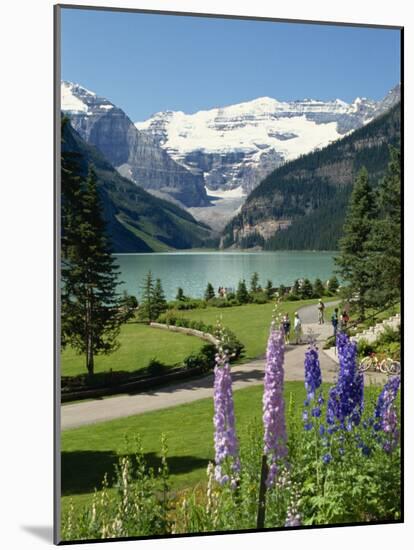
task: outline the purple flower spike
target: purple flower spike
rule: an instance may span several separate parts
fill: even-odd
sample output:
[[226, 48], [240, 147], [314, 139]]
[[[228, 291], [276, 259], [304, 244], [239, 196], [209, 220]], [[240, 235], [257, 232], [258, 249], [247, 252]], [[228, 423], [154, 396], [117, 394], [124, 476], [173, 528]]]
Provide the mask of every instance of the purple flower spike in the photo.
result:
[[[313, 340], [309, 345], [305, 355], [304, 368], [305, 386], [307, 397], [304, 403], [305, 408], [303, 412], [304, 428], [306, 431], [310, 431], [314, 425], [308, 421], [310, 413], [312, 417], [317, 418], [321, 416], [321, 406], [323, 403], [323, 399], [320, 388], [322, 383], [322, 379], [318, 352], [318, 348]], [[306, 408], [312, 406], [311, 412]]]
[[314, 343], [311, 343], [308, 348], [305, 354], [305, 386], [307, 393], [307, 400], [310, 401], [314, 399], [316, 394], [316, 391], [320, 388], [322, 381], [320, 366], [317, 348]]
[[384, 450], [389, 453], [397, 446], [399, 437], [397, 413], [396, 410], [395, 401], [400, 385], [400, 376], [396, 376], [390, 378], [385, 385], [379, 396], [374, 414], [378, 430], [381, 430], [385, 434], [387, 438], [383, 445]]
[[215, 461], [216, 465], [215, 474], [216, 479], [220, 484], [224, 484], [230, 481], [232, 487], [236, 485], [236, 481], [232, 474], [240, 471], [240, 463], [238, 453], [238, 440], [236, 435], [233, 396], [229, 360], [227, 353], [220, 343], [219, 352], [216, 357], [216, 365], [214, 371], [214, 421], [215, 433], [214, 437], [215, 449]]
[[341, 428], [345, 428], [351, 430], [354, 425], [358, 425], [360, 421], [363, 408], [364, 388], [363, 374], [359, 372], [357, 366], [357, 352], [356, 343], [350, 341], [348, 336], [344, 333], [339, 333], [337, 337], [337, 341], [339, 364], [339, 374], [337, 384], [330, 389], [327, 410], [327, 423], [332, 425], [337, 421]]
[[272, 322], [267, 347], [264, 383], [263, 408], [264, 438], [264, 451], [268, 458], [269, 472], [267, 480], [267, 487], [273, 486], [278, 470], [278, 460], [285, 458], [287, 454], [286, 437], [285, 410], [283, 394], [284, 376], [284, 336], [281, 330], [275, 330], [275, 322]]

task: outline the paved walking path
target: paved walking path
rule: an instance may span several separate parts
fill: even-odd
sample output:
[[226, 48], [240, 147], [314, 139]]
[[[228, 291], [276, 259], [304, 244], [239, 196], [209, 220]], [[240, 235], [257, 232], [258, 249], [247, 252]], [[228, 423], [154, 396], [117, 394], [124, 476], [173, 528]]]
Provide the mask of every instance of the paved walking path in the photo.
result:
[[[61, 409], [61, 429], [65, 430], [91, 424], [148, 412], [195, 401], [204, 398], [213, 397], [213, 376], [211, 372], [204, 377], [154, 390], [135, 394], [124, 394], [108, 398], [63, 405]], [[263, 357], [244, 364], [232, 366], [233, 389], [239, 389], [263, 383], [263, 377], [265, 358]], [[317, 321], [318, 315], [316, 304], [299, 309], [299, 313], [303, 326], [304, 340], [311, 330], [318, 343], [322, 343], [332, 332], [332, 325], [328, 322], [320, 326]], [[304, 376], [303, 370], [305, 345], [290, 345], [286, 347], [285, 364], [285, 381], [298, 381], [303, 380]], [[320, 359], [323, 380], [330, 383], [335, 380], [338, 368], [336, 363], [321, 350]], [[374, 384], [383, 380], [383, 375], [369, 372], [368, 376]]]

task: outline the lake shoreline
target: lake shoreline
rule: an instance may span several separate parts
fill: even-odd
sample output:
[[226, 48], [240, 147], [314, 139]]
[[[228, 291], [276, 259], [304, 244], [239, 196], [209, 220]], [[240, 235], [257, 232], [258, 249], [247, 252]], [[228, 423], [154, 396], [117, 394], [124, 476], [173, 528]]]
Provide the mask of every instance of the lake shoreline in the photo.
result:
[[325, 282], [333, 276], [335, 252], [329, 251], [247, 251], [205, 251], [187, 251], [135, 253], [113, 255], [120, 269], [120, 280], [124, 282], [119, 288], [137, 297], [140, 302], [143, 280], [150, 270], [154, 279], [160, 278], [167, 301], [175, 299], [178, 288], [182, 288], [185, 296], [202, 299], [208, 283], [212, 285], [217, 296], [219, 286], [235, 292], [239, 281], [244, 280], [249, 288], [252, 275], [257, 272], [259, 276], [259, 285], [265, 286], [270, 280], [274, 288], [282, 285], [291, 286], [296, 279], [308, 278], [312, 283], [318, 278]]
[[184, 249], [161, 252], [157, 252], [153, 251], [149, 252], [128, 252], [124, 253], [120, 252], [113, 252], [113, 256], [136, 256], [134, 255], [142, 256], [146, 255], [150, 256], [155, 255], [166, 255], [201, 254], [265, 254], [294, 253], [327, 253], [335, 255], [339, 253], [337, 250], [278, 250], [272, 251], [256, 249], [214, 249], [194, 248], [192, 249]]

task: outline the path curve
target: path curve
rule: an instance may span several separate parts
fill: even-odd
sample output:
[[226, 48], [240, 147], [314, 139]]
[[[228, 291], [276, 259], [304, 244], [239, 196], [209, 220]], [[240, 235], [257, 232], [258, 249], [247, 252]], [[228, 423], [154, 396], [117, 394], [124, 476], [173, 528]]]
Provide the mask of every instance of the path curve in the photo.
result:
[[[201, 378], [136, 394], [124, 394], [107, 398], [62, 405], [61, 410], [61, 429], [65, 430], [96, 423], [162, 409], [195, 401], [204, 398], [213, 397], [213, 373], [209, 374]], [[246, 363], [232, 367], [233, 386], [235, 390], [263, 383], [263, 377], [265, 358], [261, 357]], [[285, 381], [298, 381], [303, 380], [303, 366], [305, 345], [287, 345], [285, 356]], [[316, 305], [302, 307], [298, 311], [303, 323], [304, 336], [311, 330], [318, 343], [324, 341], [332, 332], [331, 324], [317, 325], [317, 309]], [[320, 362], [322, 373], [322, 377], [325, 382], [334, 382], [337, 372], [337, 364], [324, 353], [320, 353]], [[375, 373], [368, 373], [369, 377], [373, 383], [379, 383], [384, 378]]]

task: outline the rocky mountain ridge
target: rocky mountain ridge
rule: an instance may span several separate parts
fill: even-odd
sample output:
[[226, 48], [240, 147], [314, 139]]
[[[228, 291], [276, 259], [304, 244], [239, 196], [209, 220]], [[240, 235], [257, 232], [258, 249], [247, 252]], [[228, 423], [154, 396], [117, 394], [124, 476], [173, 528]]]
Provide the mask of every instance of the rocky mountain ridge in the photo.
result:
[[209, 202], [204, 186], [203, 176], [194, 173], [175, 161], [149, 136], [139, 131], [123, 111], [106, 99], [77, 84], [63, 81], [61, 85], [61, 109], [70, 119], [72, 126], [86, 142], [96, 147], [117, 170], [121, 174], [155, 195], [185, 206], [207, 206]]
[[389, 109], [400, 100], [400, 86], [396, 85], [380, 102], [364, 98], [357, 98], [350, 104], [339, 99], [328, 101], [308, 99], [292, 101], [279, 101], [273, 98], [265, 97], [242, 103], [189, 114], [179, 111], [168, 111], [157, 113], [145, 121], [134, 123], [140, 132], [150, 137], [178, 163], [190, 170], [196, 175], [203, 176], [206, 186], [213, 194], [215, 190], [238, 190], [240, 195], [248, 194], [273, 170], [283, 164], [337, 140], [366, 124]]
[[70, 155], [76, 167], [76, 174], [85, 177], [89, 167], [93, 167], [97, 175], [99, 191], [103, 209], [103, 214], [106, 221], [108, 234], [114, 253], [159, 252], [203, 246], [206, 239], [210, 238], [211, 232], [209, 228], [195, 220], [187, 211], [172, 203], [154, 196], [126, 178], [122, 177], [95, 146], [88, 144], [70, 124], [70, 119], [65, 119], [62, 130], [62, 153]]
[[371, 183], [375, 186], [384, 174], [389, 158], [389, 146], [400, 147], [401, 104], [396, 104], [389, 110], [354, 132], [322, 149], [309, 153], [276, 169], [253, 190], [242, 207], [240, 213], [229, 222], [224, 230], [221, 242], [222, 247], [239, 247], [246, 248], [258, 246], [267, 249], [317, 249], [334, 250], [342, 230], [346, 207], [357, 172], [364, 165], [368, 170]]

